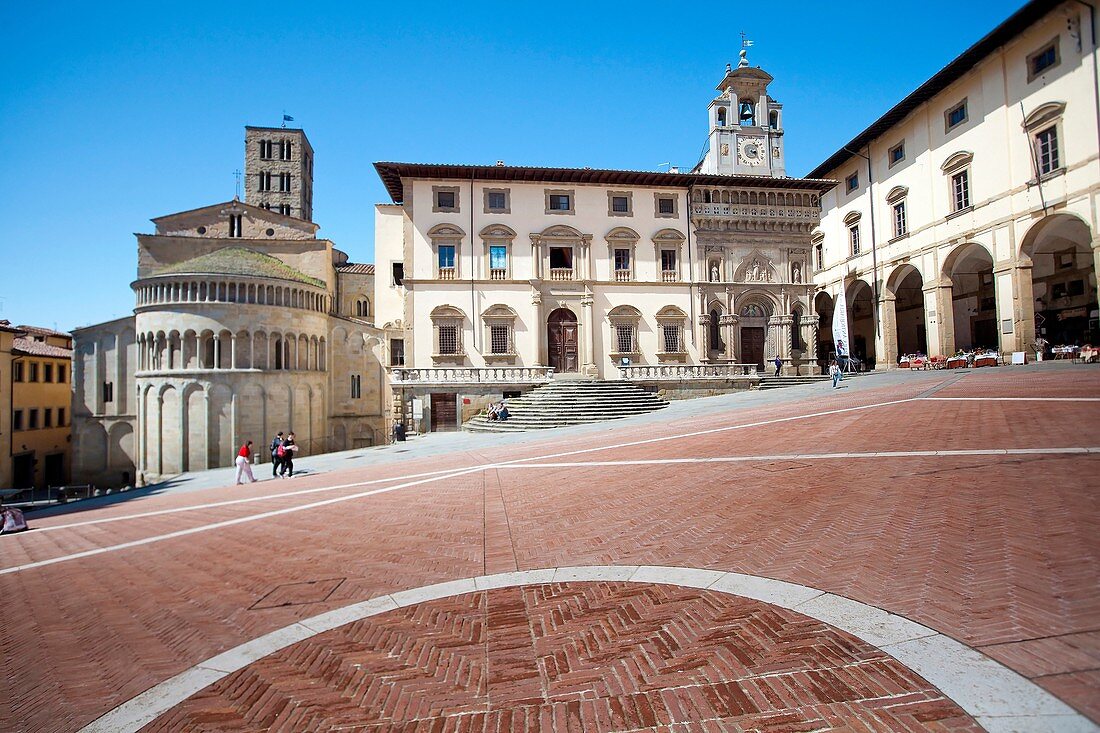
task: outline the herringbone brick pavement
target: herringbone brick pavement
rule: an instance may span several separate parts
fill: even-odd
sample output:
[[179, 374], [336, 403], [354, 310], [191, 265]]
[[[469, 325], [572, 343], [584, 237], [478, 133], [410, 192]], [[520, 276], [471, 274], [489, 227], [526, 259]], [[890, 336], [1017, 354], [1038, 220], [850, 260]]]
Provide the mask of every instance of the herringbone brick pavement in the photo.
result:
[[[732, 570], [810, 585], [902, 614], [993, 655], [1099, 721], [1100, 683], [1092, 634], [1100, 628], [1100, 510], [1097, 456], [987, 455], [560, 468], [492, 469], [402, 490], [0, 576], [0, 731], [74, 730], [150, 687], [216, 654], [308, 616], [385, 593], [485, 573], [563, 565], [644, 563]], [[1095, 403], [959, 402], [929, 400], [549, 459], [572, 462], [828, 452], [1095, 445], [1100, 406]], [[826, 391], [812, 404], [789, 404], [637, 427], [614, 427], [576, 442], [563, 437], [523, 445], [298, 478], [291, 482], [143, 498], [140, 511], [187, 506], [293, 487], [312, 488], [580, 450], [912, 397], [946, 383], [934, 396], [1100, 396], [1100, 370], [1071, 369], [1055, 373], [1002, 371], [922, 375], [912, 385], [851, 393]], [[197, 526], [212, 516], [227, 520], [361, 491], [362, 487], [221, 508], [115, 522], [4, 537], [0, 543], [0, 568]], [[134, 509], [117, 505], [33, 524], [53, 527], [82, 519], [124, 516]], [[324, 598], [300, 598], [289, 585], [332, 580]], [[294, 605], [264, 606], [264, 598], [296, 598]], [[522, 680], [523, 664], [505, 671]]]
[[708, 723], [718, 729], [768, 732], [838, 730], [893, 731], [975, 731], [981, 729], [941, 693], [881, 651], [818, 621], [764, 603], [708, 591], [626, 583], [567, 583], [495, 590], [428, 602], [357, 622], [278, 652], [218, 682], [146, 727], [146, 731], [304, 731], [359, 730], [444, 731], [575, 731], [705, 730]]

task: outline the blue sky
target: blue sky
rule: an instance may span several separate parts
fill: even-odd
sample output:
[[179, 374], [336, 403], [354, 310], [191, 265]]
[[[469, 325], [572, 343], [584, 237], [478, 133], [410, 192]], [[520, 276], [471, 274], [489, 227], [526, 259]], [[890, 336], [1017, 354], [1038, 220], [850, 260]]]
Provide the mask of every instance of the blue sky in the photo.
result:
[[321, 233], [357, 261], [373, 261], [373, 204], [387, 198], [371, 164], [377, 160], [567, 166], [642, 169], [695, 163], [706, 140], [706, 108], [727, 62], [736, 63], [742, 30], [755, 42], [748, 59], [776, 77], [770, 92], [784, 104], [788, 175], [803, 175], [1024, 3], [1019, 0], [884, 2], [839, 3], [737, 3], [386, 3], [0, 3], [0, 27], [10, 29], [0, 52], [0, 209], [7, 230], [0, 244], [0, 319], [68, 329], [127, 315], [134, 305], [129, 285], [137, 271], [134, 232], [151, 232], [150, 218], [230, 199], [234, 193], [234, 169], [243, 168], [243, 125], [278, 125], [284, 110], [305, 129], [316, 152], [314, 206]]

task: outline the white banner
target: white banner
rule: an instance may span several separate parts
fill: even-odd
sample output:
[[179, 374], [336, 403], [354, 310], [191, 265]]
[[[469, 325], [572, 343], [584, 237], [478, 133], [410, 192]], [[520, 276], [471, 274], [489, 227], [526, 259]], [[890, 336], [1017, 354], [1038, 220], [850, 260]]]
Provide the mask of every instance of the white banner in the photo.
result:
[[843, 287], [836, 299], [832, 320], [832, 326], [834, 346], [838, 356], [851, 356], [848, 322], [848, 316], [845, 293]]

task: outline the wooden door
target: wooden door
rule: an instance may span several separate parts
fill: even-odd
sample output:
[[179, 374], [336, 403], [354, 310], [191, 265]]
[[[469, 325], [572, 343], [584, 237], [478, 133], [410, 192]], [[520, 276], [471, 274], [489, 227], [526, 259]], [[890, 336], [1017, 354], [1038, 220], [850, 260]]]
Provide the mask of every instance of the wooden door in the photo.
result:
[[431, 393], [430, 398], [431, 420], [431, 431], [439, 431], [454, 430], [458, 427], [457, 414], [457, 397], [455, 393]]
[[761, 327], [743, 327], [741, 330], [741, 344], [742, 350], [740, 362], [750, 364], [756, 363], [759, 369], [764, 369], [764, 351], [765, 329]]
[[572, 312], [566, 309], [558, 309], [551, 314], [547, 326], [548, 364], [557, 372], [577, 372], [579, 368], [579, 349], [578, 325]]

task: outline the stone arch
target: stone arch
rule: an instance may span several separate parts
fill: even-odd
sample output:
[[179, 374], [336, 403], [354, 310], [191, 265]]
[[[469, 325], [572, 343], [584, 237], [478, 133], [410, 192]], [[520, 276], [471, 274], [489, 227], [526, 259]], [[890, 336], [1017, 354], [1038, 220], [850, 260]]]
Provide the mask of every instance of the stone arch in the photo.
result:
[[928, 355], [927, 330], [924, 301], [924, 279], [919, 269], [910, 263], [904, 263], [895, 268], [886, 279], [883, 315], [883, 337], [888, 362], [893, 363], [903, 354], [918, 354]]
[[186, 428], [182, 435], [179, 428], [183, 424], [183, 412], [184, 408], [179, 390], [171, 384], [162, 384], [157, 393], [157, 400], [159, 404], [159, 419], [155, 436], [155, 443], [150, 452], [156, 459], [155, 472], [161, 475], [175, 474], [183, 470], [184, 451]]
[[[1022, 346], [1030, 346], [1040, 335], [1050, 346], [1068, 344], [1074, 345], [1095, 344], [1100, 340], [1100, 330], [1093, 326], [1088, 316], [1098, 309], [1097, 297], [1098, 287], [1097, 259], [1093, 250], [1094, 234], [1083, 219], [1071, 212], [1060, 212], [1041, 218], [1029, 228], [1022, 239], [1019, 252], [1017, 276], [1020, 293]], [[1036, 329], [1036, 320], [1043, 324]]]
[[223, 383], [210, 386], [207, 395], [208, 408], [207, 467], [231, 466], [235, 458], [235, 435], [233, 423], [233, 408], [234, 396], [231, 388]]
[[107, 432], [100, 422], [84, 421], [77, 435], [80, 459], [83, 469], [94, 477], [108, 468], [109, 453], [108, 447], [109, 443]]
[[846, 300], [848, 308], [849, 336], [852, 342], [848, 346], [848, 355], [857, 359], [868, 369], [874, 368], [877, 362], [873, 286], [863, 279], [855, 279], [846, 286]]
[[116, 475], [111, 480], [116, 480], [120, 486], [133, 483], [135, 479], [136, 453], [135, 438], [133, 426], [129, 423], [120, 422], [113, 425], [108, 433], [107, 448], [107, 469]]

